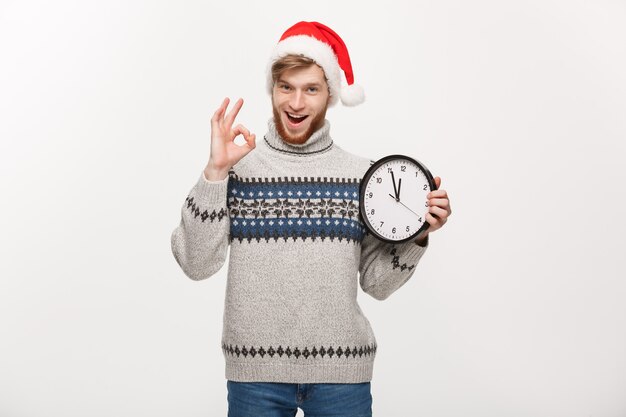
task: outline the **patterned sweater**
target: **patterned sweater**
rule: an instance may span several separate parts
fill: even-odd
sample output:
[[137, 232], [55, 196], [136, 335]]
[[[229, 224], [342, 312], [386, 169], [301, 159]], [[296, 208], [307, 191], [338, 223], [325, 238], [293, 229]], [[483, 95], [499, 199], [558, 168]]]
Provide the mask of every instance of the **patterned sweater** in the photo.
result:
[[428, 246], [428, 237], [424, 247], [413, 241], [398, 244], [384, 243], [367, 232], [359, 216], [359, 183], [373, 161], [347, 152], [332, 141], [328, 119], [303, 145], [293, 145], [283, 141], [270, 118], [267, 133], [257, 147], [231, 168], [228, 176], [223, 181], [208, 181], [202, 173], [184, 201], [180, 222], [171, 235], [171, 251], [185, 275], [194, 280], [207, 279], [221, 269], [229, 252], [229, 258], [221, 345], [225, 360], [225, 379], [237, 381], [304, 383], [355, 383], [371, 381], [377, 342], [369, 322], [357, 302], [357, 287], [378, 300], [386, 299], [412, 276], [419, 261]]

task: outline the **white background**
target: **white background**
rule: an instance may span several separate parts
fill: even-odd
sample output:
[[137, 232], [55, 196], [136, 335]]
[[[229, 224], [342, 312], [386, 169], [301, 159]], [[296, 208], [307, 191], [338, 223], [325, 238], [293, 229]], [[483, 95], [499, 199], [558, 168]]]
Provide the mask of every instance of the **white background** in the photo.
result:
[[209, 158], [210, 117], [225, 96], [246, 99], [238, 120], [262, 138], [272, 108], [264, 87], [268, 55], [284, 30], [299, 20], [318, 20], [336, 30], [348, 45], [357, 82], [365, 87], [367, 102], [355, 108], [330, 108], [331, 136], [344, 149], [369, 158], [404, 152], [424, 162], [449, 193], [453, 210], [449, 223], [431, 236], [431, 245], [410, 282], [382, 303], [359, 291], [359, 301], [380, 342], [372, 382], [374, 416], [579, 417], [623, 417], [626, 413], [626, 292], [624, 260], [625, 210], [623, 164], [626, 134], [626, 5], [624, 1], [435, 1], [370, 3], [337, 1], [249, 3], [229, 2], [119, 1], [0, 2], [0, 190], [1, 194], [0, 331], [0, 415], [4, 417], [225, 416], [227, 407], [224, 363], [220, 343], [227, 266], [207, 281], [195, 282], [185, 277], [170, 252], [170, 234], [179, 223], [181, 206]]

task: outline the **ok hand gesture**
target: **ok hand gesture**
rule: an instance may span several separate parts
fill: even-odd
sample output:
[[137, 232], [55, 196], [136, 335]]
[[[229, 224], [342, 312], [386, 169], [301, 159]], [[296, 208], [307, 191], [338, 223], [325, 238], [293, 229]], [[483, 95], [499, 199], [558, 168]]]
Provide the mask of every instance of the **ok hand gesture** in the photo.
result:
[[[216, 111], [211, 119], [211, 151], [209, 161], [204, 171], [205, 177], [210, 181], [215, 181], [224, 179], [228, 174], [229, 169], [256, 147], [255, 138], [255, 134], [251, 134], [247, 128], [240, 124], [233, 128], [231, 128], [237, 115], [243, 104], [243, 99], [239, 99], [227, 115], [225, 115], [230, 99], [226, 97], [221, 105]], [[243, 135], [246, 143], [241, 145], [234, 144], [234, 139], [239, 135]]]

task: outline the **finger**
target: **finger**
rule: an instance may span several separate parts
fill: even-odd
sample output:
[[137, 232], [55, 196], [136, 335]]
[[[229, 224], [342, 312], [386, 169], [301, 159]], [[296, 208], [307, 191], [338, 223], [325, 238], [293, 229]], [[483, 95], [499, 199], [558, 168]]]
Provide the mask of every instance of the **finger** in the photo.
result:
[[441, 226], [440, 221], [438, 218], [434, 217], [431, 213], [427, 213], [426, 216], [426, 220], [429, 225], [429, 229], [428, 227], [429, 232], [436, 230]]
[[233, 130], [234, 135], [233, 138], [240, 134], [242, 134], [247, 143], [239, 146], [245, 149], [242, 155], [246, 156], [245, 155], [256, 147], [256, 134], [250, 134], [249, 130], [239, 123]]
[[221, 118], [225, 111], [229, 103], [230, 99], [226, 97], [220, 106], [214, 113], [212, 120], [215, 119], [217, 122]]
[[256, 138], [254, 134], [252, 134], [246, 138], [246, 143], [241, 146], [243, 152], [242, 152], [244, 156], [246, 155], [256, 147], [255, 138]]
[[252, 134], [247, 137], [245, 137], [247, 143], [246, 144], [250, 149], [251, 150], [255, 148], [256, 146], [256, 135], [254, 134]]
[[449, 207], [449, 201], [448, 199], [436, 198], [432, 198], [428, 200], [429, 206], [436, 206], [440, 207], [445, 208]]
[[442, 190], [438, 189], [439, 190], [434, 190], [429, 193], [428, 192], [427, 198], [448, 198], [448, 196], [446, 190]]
[[246, 142], [245, 146], [250, 150], [254, 149], [256, 147], [256, 143], [255, 141], [256, 137], [254, 134], [250, 134], [249, 130], [242, 125], [240, 124], [236, 126], [236, 128], [232, 130], [234, 134], [233, 139], [239, 134], [242, 134]]
[[429, 209], [428, 213], [429, 213], [437, 218], [440, 223], [443, 224], [446, 220], [448, 216], [448, 212], [444, 209], [440, 208], [441, 207], [431, 206], [433, 207], [429, 207]]
[[226, 97], [223, 101], [219, 108], [215, 111], [211, 119], [211, 129], [216, 130], [221, 122], [223, 117], [223, 115], [228, 105], [229, 101], [230, 101], [228, 97]]
[[241, 98], [239, 99], [238, 99], [234, 106], [226, 116], [224, 120], [226, 124], [226, 126], [231, 127], [237, 115], [243, 104], [243, 99]]
[[238, 124], [232, 131], [232, 138], [234, 141], [234, 138], [240, 134], [241, 134], [245, 137], [243, 138], [247, 138], [250, 134], [249, 130], [244, 126], [240, 124]]
[[256, 135], [252, 134], [246, 137], [246, 143], [241, 145], [238, 145], [236, 149], [237, 155], [238, 155], [237, 159], [239, 160], [244, 157], [256, 147], [255, 141]]

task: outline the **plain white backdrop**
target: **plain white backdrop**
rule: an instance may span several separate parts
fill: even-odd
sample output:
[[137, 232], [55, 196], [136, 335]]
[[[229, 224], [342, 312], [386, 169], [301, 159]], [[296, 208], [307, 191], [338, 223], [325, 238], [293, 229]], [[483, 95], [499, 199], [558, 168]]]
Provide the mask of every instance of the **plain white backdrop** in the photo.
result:
[[411, 280], [387, 300], [380, 303], [359, 290], [359, 302], [380, 341], [372, 383], [374, 416], [483, 417], [619, 417], [626, 415], [626, 269], [623, 264], [626, 228], [623, 167], [626, 133], [626, 3], [622, 1], [418, 1], [360, 2], [118, 1], [0, 2], [0, 234], [0, 417], [225, 416], [227, 407], [224, 362], [220, 345], [227, 265], [210, 279], [195, 283], [184, 276], [170, 252], [170, 234], [179, 222], [183, 201], [209, 159], [210, 117], [225, 96], [246, 100], [237, 120], [261, 138], [271, 115], [270, 98], [265, 92], [265, 69], [271, 49], [287, 27], [300, 20], [318, 20], [336, 30], [349, 47], [356, 79], [365, 89], [367, 101], [354, 109], [337, 106], [327, 112], [333, 139], [346, 150], [372, 159], [403, 152], [425, 163], [449, 193], [453, 212], [448, 224], [431, 236], [431, 245]]

